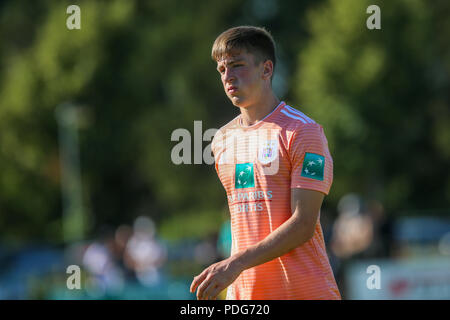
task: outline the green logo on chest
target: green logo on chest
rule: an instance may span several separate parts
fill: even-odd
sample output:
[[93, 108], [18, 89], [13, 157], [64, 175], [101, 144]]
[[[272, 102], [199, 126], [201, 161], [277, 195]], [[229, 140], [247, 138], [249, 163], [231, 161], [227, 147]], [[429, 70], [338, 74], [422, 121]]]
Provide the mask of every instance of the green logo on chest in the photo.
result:
[[325, 158], [322, 156], [317, 154], [311, 153], [306, 153], [304, 159], [302, 169], [301, 176], [318, 180], [323, 181], [324, 177]]
[[254, 179], [253, 163], [245, 163], [243, 164], [236, 164], [235, 171], [235, 188], [248, 188], [253, 187], [255, 186]]

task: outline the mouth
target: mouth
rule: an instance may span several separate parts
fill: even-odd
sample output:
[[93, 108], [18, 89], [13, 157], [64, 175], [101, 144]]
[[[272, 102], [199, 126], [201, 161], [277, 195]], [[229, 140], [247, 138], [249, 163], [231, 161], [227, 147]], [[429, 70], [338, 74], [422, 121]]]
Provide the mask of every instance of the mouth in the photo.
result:
[[227, 92], [231, 94], [236, 93], [238, 91], [237, 87], [232, 86], [227, 88]]

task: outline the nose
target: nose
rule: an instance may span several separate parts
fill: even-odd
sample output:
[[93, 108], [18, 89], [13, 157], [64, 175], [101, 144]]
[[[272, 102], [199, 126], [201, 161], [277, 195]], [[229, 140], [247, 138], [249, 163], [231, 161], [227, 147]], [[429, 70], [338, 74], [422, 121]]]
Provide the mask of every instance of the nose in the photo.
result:
[[223, 81], [226, 83], [233, 82], [235, 79], [235, 77], [231, 70], [232, 69], [226, 68], [224, 73], [223, 76]]

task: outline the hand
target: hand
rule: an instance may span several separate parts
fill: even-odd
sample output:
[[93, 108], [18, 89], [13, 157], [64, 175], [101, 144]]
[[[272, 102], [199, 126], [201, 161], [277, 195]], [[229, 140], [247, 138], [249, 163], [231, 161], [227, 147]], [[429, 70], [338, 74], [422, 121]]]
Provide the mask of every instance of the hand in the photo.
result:
[[215, 300], [220, 292], [232, 284], [242, 271], [231, 258], [220, 261], [208, 267], [201, 273], [195, 277], [191, 285], [190, 290], [193, 294], [197, 287], [197, 300]]

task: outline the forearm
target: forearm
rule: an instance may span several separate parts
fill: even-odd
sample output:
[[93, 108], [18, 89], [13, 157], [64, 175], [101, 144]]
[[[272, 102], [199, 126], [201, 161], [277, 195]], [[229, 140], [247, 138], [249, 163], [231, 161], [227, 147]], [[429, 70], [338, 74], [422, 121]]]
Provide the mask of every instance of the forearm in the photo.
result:
[[244, 250], [237, 253], [230, 258], [242, 271], [264, 263], [270, 261], [287, 253], [306, 242], [312, 237], [314, 231], [314, 227], [294, 215], [270, 234], [264, 239], [256, 244], [251, 246]]

